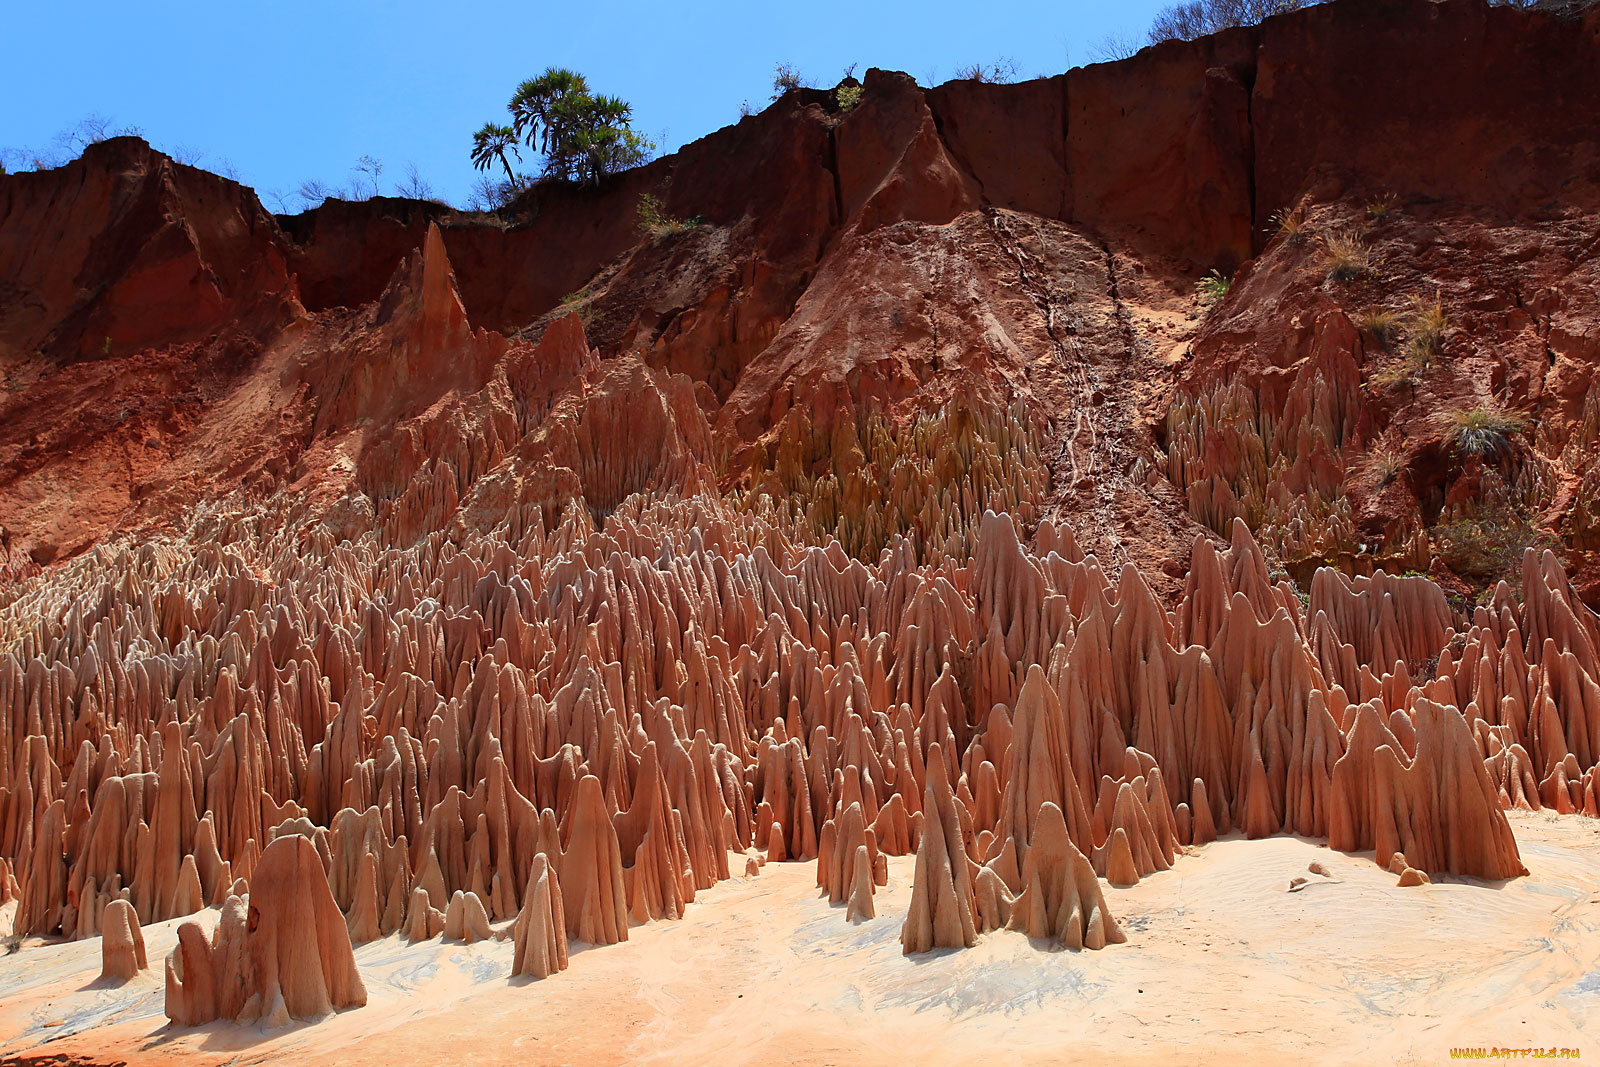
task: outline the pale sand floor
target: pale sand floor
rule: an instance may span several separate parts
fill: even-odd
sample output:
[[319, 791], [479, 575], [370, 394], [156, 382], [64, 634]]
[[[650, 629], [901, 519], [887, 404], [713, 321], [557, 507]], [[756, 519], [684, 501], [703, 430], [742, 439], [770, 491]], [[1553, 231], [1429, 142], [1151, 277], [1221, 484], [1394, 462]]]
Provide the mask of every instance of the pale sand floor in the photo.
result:
[[[855, 927], [816, 893], [814, 863], [769, 865], [757, 879], [732, 879], [698, 895], [685, 920], [636, 926], [623, 946], [574, 948], [570, 970], [542, 982], [510, 981], [511, 942], [411, 945], [391, 937], [356, 949], [370, 1004], [317, 1023], [268, 1032], [226, 1023], [186, 1031], [169, 1028], [163, 1015], [163, 960], [175, 941], [177, 921], [145, 927], [152, 969], [125, 986], [99, 984], [99, 942], [33, 945], [0, 959], [0, 1051], [146, 1063], [178, 1059], [192, 1064], [719, 1064], [1025, 1063], [1282, 1061], [1400, 1065], [1449, 1062], [1451, 1046], [1577, 1047], [1585, 1060], [1600, 1058], [1600, 910], [1600, 821], [1514, 813], [1512, 819], [1530, 876], [1498, 886], [1462, 881], [1401, 890], [1367, 855], [1342, 855], [1300, 838], [1226, 839], [1181, 857], [1173, 869], [1107, 895], [1130, 940], [1100, 952], [1041, 951], [1018, 933], [989, 934], [972, 950], [903, 957], [897, 937], [908, 899], [911, 857], [891, 860], [889, 886], [877, 893], [878, 919]], [[1296, 875], [1311, 880], [1301, 892], [1286, 891]], [[1325, 865], [1331, 877], [1308, 874], [1312, 860]]]

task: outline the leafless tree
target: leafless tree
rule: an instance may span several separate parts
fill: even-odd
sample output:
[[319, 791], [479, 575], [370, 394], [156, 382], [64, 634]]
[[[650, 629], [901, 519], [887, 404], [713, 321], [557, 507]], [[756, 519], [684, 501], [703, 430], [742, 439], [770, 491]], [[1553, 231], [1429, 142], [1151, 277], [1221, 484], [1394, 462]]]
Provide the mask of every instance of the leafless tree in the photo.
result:
[[1129, 33], [1120, 31], [1109, 34], [1090, 51], [1091, 61], [1096, 62], [1110, 62], [1130, 58], [1140, 50], [1140, 42]]
[[371, 155], [360, 156], [352, 170], [353, 175], [350, 199], [364, 200], [379, 196], [381, 192], [379, 181], [383, 168], [382, 162]]
[[308, 178], [300, 183], [292, 195], [296, 197], [301, 201], [303, 209], [308, 209], [320, 206], [327, 200], [336, 195], [336, 191], [321, 180], [313, 178]]
[[1308, 0], [1190, 0], [1163, 8], [1157, 15], [1149, 33], [1150, 43], [1157, 43], [1172, 39], [1191, 40], [1229, 28], [1256, 24], [1268, 17], [1308, 6]]
[[400, 196], [418, 200], [433, 200], [437, 198], [433, 187], [421, 175], [419, 169], [414, 161], [408, 161], [405, 166], [405, 178], [396, 184], [396, 190]]
[[1005, 84], [1015, 82], [1018, 76], [1018, 68], [1013, 60], [1002, 58], [991, 64], [978, 63], [957, 69], [955, 76], [956, 80], [969, 80], [990, 83]]

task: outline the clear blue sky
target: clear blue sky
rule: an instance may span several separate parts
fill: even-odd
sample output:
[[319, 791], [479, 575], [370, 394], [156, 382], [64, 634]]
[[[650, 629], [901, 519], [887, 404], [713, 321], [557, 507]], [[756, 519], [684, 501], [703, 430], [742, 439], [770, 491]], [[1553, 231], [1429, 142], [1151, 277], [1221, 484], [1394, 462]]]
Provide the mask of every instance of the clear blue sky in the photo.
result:
[[133, 127], [164, 150], [183, 150], [209, 169], [231, 168], [257, 190], [289, 193], [306, 177], [344, 185], [358, 156], [381, 159], [386, 193], [411, 161], [440, 195], [460, 203], [475, 176], [467, 159], [471, 133], [487, 120], [504, 121], [506, 101], [517, 82], [552, 65], [578, 69], [596, 91], [622, 96], [635, 106], [635, 125], [669, 151], [736, 120], [744, 100], [758, 111], [768, 103], [774, 66], [792, 62], [812, 84], [832, 86], [848, 65], [904, 70], [925, 84], [947, 80], [963, 65], [1010, 59], [1023, 77], [1051, 74], [1093, 61], [1097, 48], [1111, 33], [1140, 39], [1162, 0], [1067, 0], [1028, 2], [760, 3], [533, 2], [469, 4], [323, 1], [90, 3], [10, 3], [4, 20], [11, 45], [0, 68], [0, 148], [45, 148], [63, 131], [93, 113]]

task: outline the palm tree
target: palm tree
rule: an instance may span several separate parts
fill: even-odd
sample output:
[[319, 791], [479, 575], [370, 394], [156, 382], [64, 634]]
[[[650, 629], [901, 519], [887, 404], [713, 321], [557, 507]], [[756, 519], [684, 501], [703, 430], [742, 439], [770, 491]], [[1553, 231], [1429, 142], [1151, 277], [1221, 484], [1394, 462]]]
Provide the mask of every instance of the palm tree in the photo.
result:
[[519, 85], [508, 105], [516, 135], [525, 139], [529, 147], [537, 147], [548, 154], [552, 144], [559, 141], [562, 132], [562, 105], [589, 98], [589, 91], [586, 80], [582, 75], [568, 69], [550, 67], [538, 78], [526, 80]]
[[631, 105], [617, 97], [599, 96], [585, 102], [580, 126], [581, 134], [572, 146], [575, 168], [584, 182], [596, 183], [605, 175], [642, 162], [649, 143], [631, 128]]
[[606, 175], [645, 162], [653, 145], [631, 128], [631, 106], [620, 98], [592, 95], [584, 77], [568, 69], [551, 67], [538, 77], [521, 82], [507, 106], [514, 122], [511, 127], [488, 125], [475, 137], [474, 161], [481, 169], [491, 159], [519, 141], [544, 156], [543, 177], [594, 183]]
[[474, 136], [474, 144], [471, 155], [475, 169], [488, 170], [497, 159], [505, 169], [509, 182], [514, 184], [516, 179], [506, 156], [508, 150], [521, 156], [517, 149], [518, 140], [514, 128], [487, 122]]
[[593, 99], [592, 116], [598, 124], [616, 126], [628, 125], [631, 121], [631, 105], [619, 97], [607, 96], [598, 96]]

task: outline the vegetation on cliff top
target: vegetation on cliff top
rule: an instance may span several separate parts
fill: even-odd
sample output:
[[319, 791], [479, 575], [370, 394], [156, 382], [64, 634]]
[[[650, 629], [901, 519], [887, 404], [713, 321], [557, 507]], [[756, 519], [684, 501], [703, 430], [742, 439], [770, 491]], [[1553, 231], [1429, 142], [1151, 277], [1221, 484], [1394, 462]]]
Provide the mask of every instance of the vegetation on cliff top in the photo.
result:
[[505, 182], [480, 183], [479, 195], [493, 206], [501, 206], [534, 183], [535, 177], [514, 171], [507, 154], [520, 158], [519, 143], [541, 154], [544, 163], [538, 178], [595, 184], [608, 175], [647, 162], [655, 145], [632, 127], [632, 105], [620, 98], [592, 92], [584, 76], [569, 69], [551, 67], [538, 77], [520, 83], [507, 105], [513, 124], [487, 123], [474, 134], [471, 158], [476, 169], [488, 171], [497, 163], [506, 172]]

